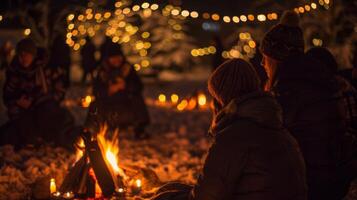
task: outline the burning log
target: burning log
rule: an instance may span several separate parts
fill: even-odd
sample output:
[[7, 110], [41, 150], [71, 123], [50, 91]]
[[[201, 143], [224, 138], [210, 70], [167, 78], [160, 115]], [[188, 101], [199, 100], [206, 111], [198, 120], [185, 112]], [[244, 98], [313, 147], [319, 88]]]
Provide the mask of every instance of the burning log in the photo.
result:
[[62, 193], [72, 191], [76, 191], [79, 184], [82, 176], [88, 172], [85, 171], [86, 167], [86, 163], [87, 161], [86, 156], [83, 156], [80, 160], [75, 163], [75, 164], [71, 169], [68, 174], [65, 178], [61, 186], [59, 191]]
[[95, 140], [89, 143], [86, 144], [86, 148], [90, 162], [95, 174], [99, 185], [102, 190], [104, 197], [108, 197], [112, 195], [114, 193], [115, 189], [114, 180], [113, 182], [112, 176], [107, 166], [100, 149], [97, 141]]

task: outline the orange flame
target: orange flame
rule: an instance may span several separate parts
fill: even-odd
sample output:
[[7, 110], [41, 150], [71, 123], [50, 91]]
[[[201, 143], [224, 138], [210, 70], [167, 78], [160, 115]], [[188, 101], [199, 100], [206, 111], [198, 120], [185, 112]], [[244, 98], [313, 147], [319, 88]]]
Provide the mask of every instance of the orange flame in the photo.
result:
[[[104, 125], [100, 130], [97, 136], [97, 140], [102, 153], [105, 157], [105, 161], [111, 172], [113, 177], [117, 177], [120, 176], [124, 178], [125, 179], [127, 178], [123, 170], [119, 167], [118, 163], [119, 147], [118, 130], [115, 130], [111, 138], [109, 140], [107, 137], [107, 129], [108, 129], [106, 125]], [[118, 187], [117, 178], [114, 178], [115, 182]]]
[[[114, 182], [116, 186], [119, 186], [118, 180], [118, 176], [122, 177], [124, 180], [128, 179], [126, 175], [122, 169], [120, 168], [118, 164], [119, 146], [118, 131], [116, 130], [113, 134], [111, 138], [108, 138], [107, 133], [108, 128], [105, 124], [104, 126], [102, 126], [98, 134], [97, 135], [97, 141], [105, 161], [108, 167], [113, 178]], [[81, 138], [77, 141], [76, 162], [83, 156], [83, 150], [85, 146], [84, 142], [82, 138]]]

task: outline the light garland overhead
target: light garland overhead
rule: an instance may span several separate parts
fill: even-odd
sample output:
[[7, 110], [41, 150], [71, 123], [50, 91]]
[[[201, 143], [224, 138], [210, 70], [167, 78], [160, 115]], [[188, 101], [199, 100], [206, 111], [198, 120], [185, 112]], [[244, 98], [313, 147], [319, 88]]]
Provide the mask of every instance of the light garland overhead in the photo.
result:
[[[193, 10], [191, 11], [182, 8], [178, 6], [166, 5], [161, 10], [164, 16], [173, 15], [171, 16], [176, 16], [184, 18], [201, 19], [227, 23], [238, 23], [251, 22], [255, 21], [262, 22], [276, 20], [278, 20], [279, 16], [277, 12], [264, 13], [258, 14], [242, 14], [233, 16], [229, 16], [216, 13], [211, 14], [207, 12], [201, 13], [197, 13], [199, 12]], [[294, 8], [294, 11], [301, 14], [305, 13], [310, 12], [317, 9], [319, 5], [327, 9], [329, 8], [330, 4], [330, 0], [318, 0], [318, 1], [307, 4]], [[129, 14], [130, 11], [137, 12], [148, 9], [154, 11], [160, 9], [158, 4], [150, 4], [147, 2], [145, 2], [140, 5], [134, 5], [131, 7], [127, 7]]]

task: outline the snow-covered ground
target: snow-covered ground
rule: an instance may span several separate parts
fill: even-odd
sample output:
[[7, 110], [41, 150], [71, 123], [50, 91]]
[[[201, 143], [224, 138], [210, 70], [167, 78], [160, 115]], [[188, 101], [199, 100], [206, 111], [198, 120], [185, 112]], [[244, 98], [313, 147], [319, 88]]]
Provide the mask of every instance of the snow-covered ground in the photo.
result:
[[[209, 111], [189, 111], [179, 112], [173, 108], [166, 108], [155, 106], [150, 106], [149, 109], [152, 121], [152, 125], [146, 130], [151, 134], [151, 139], [139, 141], [134, 140], [132, 134], [125, 132], [120, 132], [120, 143], [119, 161], [121, 165], [134, 166], [153, 170], [157, 175], [160, 180], [158, 182], [174, 181], [178, 180], [189, 184], [194, 184], [198, 173], [203, 163], [204, 156], [210, 144], [210, 139], [206, 134], [210, 121], [210, 115]], [[32, 196], [40, 197], [44, 187], [49, 188], [49, 178], [55, 178], [58, 186], [62, 181], [68, 168], [75, 161], [75, 154], [64, 149], [47, 146], [37, 147], [31, 147], [17, 151], [13, 150], [12, 146], [2, 146], [0, 150], [0, 199], [27, 199]], [[176, 92], [179, 96], [188, 96], [198, 90], [205, 90], [205, 82], [180, 81], [176, 82], [167, 82], [146, 84], [145, 97], [148, 99], [155, 99], [160, 92], [169, 95]], [[82, 87], [74, 87], [68, 92], [67, 99], [70, 100], [77, 99], [86, 95], [88, 90]], [[86, 115], [86, 109], [76, 106], [70, 108], [75, 116], [79, 125]], [[354, 185], [349, 195], [346, 199], [349, 200], [357, 199], [357, 185]], [[144, 187], [147, 183], [143, 182]]]

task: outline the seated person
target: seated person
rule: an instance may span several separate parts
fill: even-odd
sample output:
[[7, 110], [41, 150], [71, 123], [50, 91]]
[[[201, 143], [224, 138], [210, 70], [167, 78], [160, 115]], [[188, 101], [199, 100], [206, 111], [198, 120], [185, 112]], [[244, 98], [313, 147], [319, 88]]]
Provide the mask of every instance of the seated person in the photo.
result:
[[210, 131], [215, 138], [215, 142], [210, 148], [203, 167], [203, 171], [192, 191], [180, 184], [175, 190], [175, 185], [167, 185], [160, 189], [161, 193], [156, 196], [155, 200], [231, 200], [256, 200], [260, 199], [269, 200], [307, 200], [307, 192], [304, 162], [296, 140], [283, 128], [282, 117], [282, 111], [279, 105], [271, 95], [262, 91], [257, 73], [251, 65], [242, 59], [234, 59], [224, 63], [213, 72], [208, 83], [209, 92], [213, 97], [217, 105]]
[[107, 124], [111, 130], [118, 128], [123, 130], [133, 126], [136, 138], [143, 138], [147, 137], [145, 130], [145, 126], [149, 124], [149, 115], [142, 95], [143, 85], [139, 77], [134, 69], [126, 60], [119, 45], [112, 43], [107, 45], [102, 65], [100, 67], [97, 78], [94, 80], [93, 91], [96, 100], [90, 107], [90, 112], [85, 126], [94, 127], [96, 130], [102, 124]]
[[[15, 57], [10, 66], [6, 72], [6, 79], [3, 96], [5, 105], [7, 109], [8, 116], [10, 120], [5, 127], [5, 133], [1, 135], [4, 144], [9, 143], [18, 146], [25, 145], [29, 143], [35, 143], [39, 137], [48, 141], [57, 143], [62, 134], [68, 134], [73, 127], [73, 119], [69, 112], [60, 107], [55, 97], [57, 92], [51, 89], [51, 80], [46, 75], [44, 68], [45, 62], [42, 57], [38, 55], [38, 50], [35, 43], [30, 39], [23, 39], [17, 44]], [[70, 142], [65, 142], [69, 144]]]

